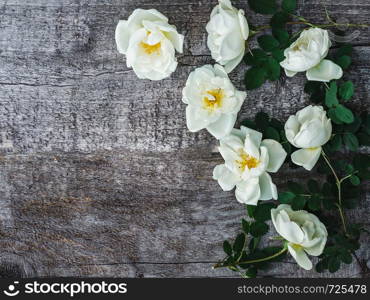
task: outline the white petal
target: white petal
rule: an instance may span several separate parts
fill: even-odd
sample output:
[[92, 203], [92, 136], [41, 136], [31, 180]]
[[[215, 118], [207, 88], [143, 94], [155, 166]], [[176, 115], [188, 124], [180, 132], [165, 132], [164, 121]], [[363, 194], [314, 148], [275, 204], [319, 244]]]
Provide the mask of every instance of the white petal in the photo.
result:
[[277, 190], [276, 186], [272, 181], [271, 176], [266, 172], [259, 177], [259, 181], [261, 193], [260, 200], [264, 200], [277, 199]]
[[262, 141], [261, 146], [263, 146], [267, 148], [269, 157], [269, 163], [267, 167], [267, 171], [270, 172], [277, 172], [281, 166], [284, 162], [287, 155], [286, 151], [284, 149], [280, 143], [274, 140], [270, 139], [266, 139]]
[[127, 26], [127, 21], [123, 20], [120, 20], [117, 25], [115, 32], [115, 39], [118, 51], [122, 54], [126, 54], [127, 49], [129, 41], [129, 34]]
[[231, 191], [240, 180], [239, 176], [238, 176], [230, 171], [223, 163], [222, 165], [218, 165], [214, 168], [213, 173], [213, 179], [217, 180], [223, 191]]
[[321, 151], [321, 147], [303, 149], [300, 149], [294, 152], [291, 156], [292, 161], [297, 165], [301, 166], [307, 170], [310, 171], [315, 165], [319, 159], [320, 157]]
[[193, 105], [188, 105], [186, 109], [186, 117], [187, 125], [188, 129], [192, 132], [195, 132], [200, 130], [206, 127], [209, 123], [209, 122], [205, 115], [202, 115], [202, 112], [195, 107], [191, 106]]
[[224, 137], [230, 133], [233, 128], [234, 127], [237, 116], [236, 114], [222, 114], [219, 119], [215, 122], [208, 125], [207, 129], [216, 139], [220, 139]]
[[257, 178], [251, 178], [251, 179], [241, 182], [236, 185], [236, 189], [235, 193], [237, 200], [241, 203], [247, 204], [250, 205], [257, 205], [257, 203], [260, 198], [261, 192], [260, 193], [259, 179]]
[[343, 71], [340, 66], [339, 66], [331, 61], [326, 59], [321, 61], [318, 65], [310, 69], [306, 72], [306, 76], [308, 80], [312, 81], [329, 82], [334, 79], [340, 79], [343, 75]]
[[288, 249], [290, 253], [296, 261], [300, 267], [301, 266], [303, 269], [307, 270], [311, 270], [313, 266], [312, 263], [303, 249], [295, 250], [292, 246], [288, 244]]

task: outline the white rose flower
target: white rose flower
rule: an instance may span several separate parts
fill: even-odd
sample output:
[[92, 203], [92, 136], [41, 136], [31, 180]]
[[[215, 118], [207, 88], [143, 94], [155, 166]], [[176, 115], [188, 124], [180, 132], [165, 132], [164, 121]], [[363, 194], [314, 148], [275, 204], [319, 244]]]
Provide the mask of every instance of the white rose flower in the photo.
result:
[[229, 73], [239, 64], [243, 57], [245, 52], [245, 42], [248, 38], [249, 34], [249, 27], [243, 10], [238, 10], [232, 6], [230, 0], [219, 0], [219, 4], [214, 8], [211, 14], [210, 20], [206, 26], [206, 29], [208, 34], [207, 45], [211, 52], [212, 58], [218, 63], [225, 66], [226, 73]]
[[331, 120], [327, 118], [326, 113], [322, 106], [315, 106], [309, 105], [295, 114], [297, 115], [290, 116], [285, 125], [285, 133], [288, 140], [292, 145], [298, 148], [303, 148], [294, 152], [291, 156], [293, 162], [298, 165], [303, 167], [307, 170], [311, 170], [319, 159], [322, 150], [321, 146], [327, 143], [331, 137], [332, 131], [332, 127]]
[[290, 77], [294, 76], [299, 72], [306, 72], [306, 76], [308, 80], [315, 81], [329, 82], [330, 80], [342, 78], [343, 73], [342, 68], [329, 60], [324, 59], [327, 55], [331, 44], [327, 30], [325, 30], [318, 28], [312, 28], [303, 31], [300, 36], [289, 48], [285, 49], [284, 53], [285, 59], [280, 64], [285, 70], [286, 75]]
[[271, 209], [271, 214], [272, 222], [276, 230], [288, 243], [288, 250], [298, 264], [298, 265], [307, 270], [312, 269], [312, 263], [306, 254], [317, 256], [321, 255], [326, 243], [328, 234], [325, 225], [314, 215], [305, 211], [293, 211], [289, 205], [281, 204], [275, 209]]
[[246, 93], [235, 89], [223, 67], [219, 65], [212, 66], [206, 65], [193, 71], [189, 76], [183, 91], [183, 102], [187, 105], [186, 112], [187, 126], [190, 131], [195, 132], [205, 128], [214, 136], [219, 139], [229, 134], [234, 126], [237, 116], [242, 104], [246, 97]]
[[219, 150], [226, 163], [214, 167], [213, 179], [218, 180], [219, 184], [224, 191], [230, 191], [236, 186], [235, 196], [239, 202], [251, 205], [257, 205], [258, 200], [264, 200], [277, 199], [277, 189], [270, 176], [267, 172], [276, 173], [283, 163], [287, 154], [279, 142], [269, 139], [262, 140], [262, 134], [254, 130], [241, 126], [241, 130], [233, 129], [230, 135], [221, 140]]
[[169, 76], [177, 68], [177, 62], [175, 56], [175, 49], [182, 54], [184, 36], [178, 33], [175, 26], [169, 25], [167, 17], [154, 9], [145, 10], [141, 9], [136, 9], [127, 20], [120, 20], [116, 28], [115, 35], [116, 44], [119, 52], [126, 55], [126, 59], [127, 67], [132, 67], [137, 76], [142, 79], [160, 80]]

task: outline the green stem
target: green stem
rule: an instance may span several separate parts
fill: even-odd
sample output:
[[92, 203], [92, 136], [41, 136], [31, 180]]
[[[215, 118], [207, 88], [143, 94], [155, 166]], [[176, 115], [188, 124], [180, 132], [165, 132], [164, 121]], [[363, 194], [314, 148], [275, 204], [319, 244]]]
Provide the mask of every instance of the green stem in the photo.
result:
[[236, 264], [224, 265], [221, 263], [219, 263], [213, 266], [214, 269], [218, 268], [231, 267], [232, 267], [236, 265], [247, 264], [257, 263], [270, 260], [277, 257], [281, 255], [287, 251], [287, 245], [285, 245], [280, 251], [270, 256], [263, 258], [246, 261], [237, 262]]
[[340, 180], [338, 176], [330, 162], [329, 159], [324, 151], [324, 150], [321, 151], [322, 155], [325, 161], [331, 170], [335, 178], [337, 188], [338, 192], [338, 201], [337, 205], [343, 227], [344, 232], [347, 236], [347, 229], [346, 225], [345, 216], [342, 207], [342, 198], [341, 183], [343, 182], [343, 178]]

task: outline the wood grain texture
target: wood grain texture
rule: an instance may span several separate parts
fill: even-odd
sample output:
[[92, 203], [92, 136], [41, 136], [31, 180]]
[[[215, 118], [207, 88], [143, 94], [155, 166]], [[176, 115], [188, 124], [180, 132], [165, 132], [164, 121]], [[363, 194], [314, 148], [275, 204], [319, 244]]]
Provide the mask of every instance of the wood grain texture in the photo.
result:
[[[176, 277], [235, 276], [230, 271], [211, 269], [212, 263], [222, 257], [221, 242], [235, 235], [245, 209], [235, 201], [233, 193], [223, 192], [211, 178], [212, 170], [222, 159], [215, 151], [216, 141], [205, 131], [191, 134], [186, 128], [185, 107], [181, 100], [181, 91], [189, 74], [195, 67], [212, 62], [207, 48], [205, 27], [211, 10], [217, 1], [173, 0], [114, 0], [110, 1], [92, 0], [0, 0], [0, 276], [73, 276]], [[119, 19], [126, 19], [136, 7], [157, 9], [166, 15], [186, 37], [184, 53], [178, 57], [179, 66], [171, 78], [156, 82], [138, 80], [132, 70], [127, 69], [124, 59], [116, 50], [113, 31]], [[238, 119], [252, 117], [261, 109], [283, 119], [309, 103], [302, 89], [305, 77], [297, 76], [292, 79], [283, 78], [248, 94]], [[367, 0], [308, 0], [299, 2], [299, 12], [315, 22], [325, 22], [324, 10], [320, 7], [323, 3], [335, 17], [355, 22], [369, 22], [370, 4]], [[370, 30], [363, 30], [355, 42], [354, 64], [346, 75], [356, 83], [356, 97], [350, 105], [358, 111], [369, 109], [369, 76]], [[319, 275], [298, 268], [288, 257], [286, 262], [264, 272], [265, 276], [310, 277]], [[369, 185], [365, 185], [360, 209], [349, 212], [349, 216], [367, 224], [370, 205]], [[267, 21], [265, 17], [251, 13], [244, 1], [233, 1], [237, 7], [245, 9], [252, 24], [260, 25]], [[308, 173], [298, 170], [294, 174], [281, 172], [275, 180], [282, 185], [293, 175], [297, 180], [306, 180]], [[231, 75], [233, 82], [242, 90], [245, 65], [240, 65]], [[359, 269], [355, 263], [334, 275], [343, 277], [358, 276]], [[363, 260], [370, 258], [369, 241], [366, 237], [358, 254]], [[334, 276], [326, 273], [318, 276]]]

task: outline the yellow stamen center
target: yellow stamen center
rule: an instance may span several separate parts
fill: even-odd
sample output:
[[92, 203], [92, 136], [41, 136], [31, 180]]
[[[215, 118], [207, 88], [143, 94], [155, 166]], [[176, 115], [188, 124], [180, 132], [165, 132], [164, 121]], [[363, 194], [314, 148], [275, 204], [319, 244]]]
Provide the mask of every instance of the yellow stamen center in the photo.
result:
[[159, 42], [155, 44], [151, 45], [143, 42], [141, 42], [140, 45], [146, 53], [150, 55], [154, 53], [159, 53], [160, 51], [161, 46], [161, 42]]
[[[211, 111], [215, 110], [217, 108], [221, 107], [222, 105], [223, 100], [224, 96], [224, 91], [221, 89], [212, 89], [214, 90], [209, 90], [205, 92], [212, 97], [207, 97], [206, 95], [203, 99], [203, 107], [208, 110]], [[212, 98], [213, 96], [213, 100]]]
[[247, 154], [243, 149], [239, 155], [240, 160], [236, 160], [236, 162], [239, 166], [239, 167], [243, 173], [245, 169], [247, 166], [248, 168], [249, 169], [255, 168], [259, 165], [260, 161], [254, 157], [248, 154]]

